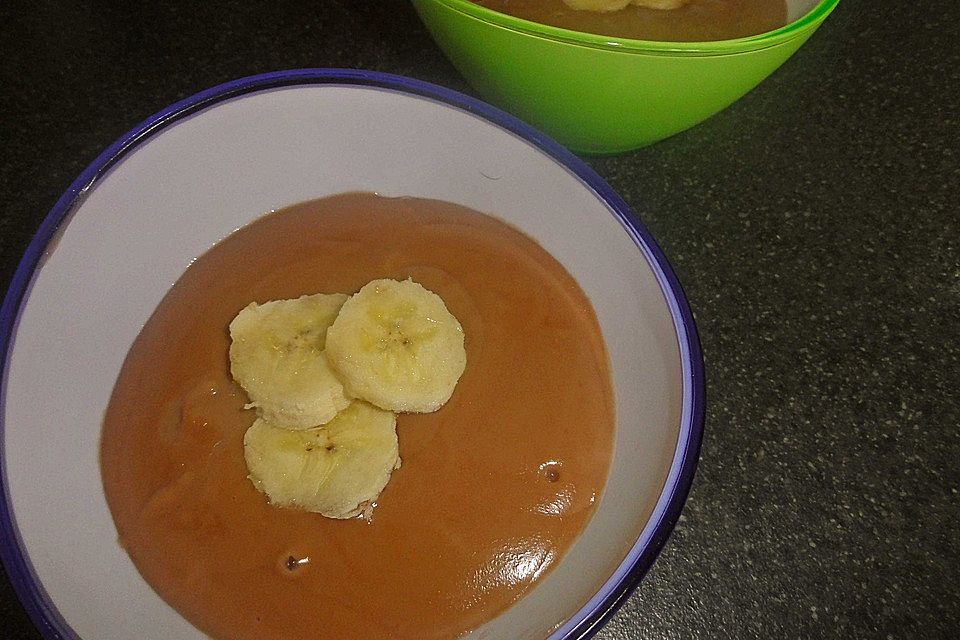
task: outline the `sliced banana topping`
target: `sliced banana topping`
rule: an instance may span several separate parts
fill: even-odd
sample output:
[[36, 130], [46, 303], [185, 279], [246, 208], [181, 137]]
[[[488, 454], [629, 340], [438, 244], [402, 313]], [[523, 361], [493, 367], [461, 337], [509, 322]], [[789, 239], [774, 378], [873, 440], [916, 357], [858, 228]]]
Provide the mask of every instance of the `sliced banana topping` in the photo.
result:
[[343, 304], [339, 314], [327, 333], [327, 353], [330, 364], [350, 395], [366, 400], [384, 409], [401, 412], [433, 412], [447, 402], [465, 368], [466, 360], [463, 331], [459, 322], [448, 310], [440, 297], [412, 280], [400, 281], [384, 279], [370, 282]]
[[232, 341], [229, 354], [232, 375], [250, 397], [249, 407], [255, 407], [262, 418], [277, 426], [292, 429], [307, 429], [326, 423], [349, 404], [342, 385], [330, 368], [324, 353], [327, 332], [348, 296], [341, 294], [316, 294], [289, 300], [272, 301], [261, 305], [252, 302], [236, 316], [229, 326]]
[[340, 519], [368, 513], [394, 470], [400, 466], [395, 412], [431, 412], [448, 401], [466, 365], [463, 329], [438, 296], [413, 281], [374, 280], [351, 297], [341, 294], [319, 294], [246, 306], [231, 322], [230, 372], [251, 398], [246, 408], [255, 408], [258, 417], [244, 436], [244, 454], [251, 481], [274, 506], [301, 509]]
[[257, 419], [244, 436], [244, 454], [252, 482], [275, 506], [301, 509], [340, 519], [350, 518], [361, 514], [377, 497], [386, 485], [394, 469], [400, 467], [395, 415], [361, 401], [355, 401], [324, 426], [307, 430], [293, 431], [275, 426], [263, 419]]
[[621, 10], [631, 4], [642, 7], [663, 10], [667, 10], [676, 9], [686, 4], [690, 0], [563, 0], [566, 5], [573, 9], [598, 12], [611, 12]]

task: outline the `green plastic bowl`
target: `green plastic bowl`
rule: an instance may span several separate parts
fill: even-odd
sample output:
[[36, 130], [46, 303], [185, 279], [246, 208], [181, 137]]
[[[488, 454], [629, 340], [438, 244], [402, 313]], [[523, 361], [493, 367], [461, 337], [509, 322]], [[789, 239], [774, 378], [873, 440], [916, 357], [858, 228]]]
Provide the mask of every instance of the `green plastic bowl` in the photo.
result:
[[839, 0], [787, 0], [790, 15], [798, 17], [780, 29], [750, 37], [712, 42], [661, 42], [623, 39], [566, 30], [512, 17], [463, 0], [412, 0], [416, 10], [442, 50], [468, 81], [484, 98], [527, 120], [573, 150], [586, 153], [616, 153], [643, 147], [696, 125], [736, 101], [774, 71], [807, 40], [838, 4]]

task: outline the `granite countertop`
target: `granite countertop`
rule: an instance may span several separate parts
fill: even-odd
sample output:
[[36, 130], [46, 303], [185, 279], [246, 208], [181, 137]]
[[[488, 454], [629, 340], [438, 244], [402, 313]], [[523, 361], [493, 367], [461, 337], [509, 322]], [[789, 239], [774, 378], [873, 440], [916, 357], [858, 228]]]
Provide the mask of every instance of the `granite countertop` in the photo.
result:
[[[954, 99], [960, 75], [960, 5], [953, 0], [887, 3], [844, 0], [818, 33], [772, 77], [737, 104], [693, 130], [634, 153], [588, 160], [652, 230], [685, 287], [701, 333], [707, 369], [708, 409], [700, 466], [684, 514], [658, 561], [626, 605], [597, 637], [606, 640], [633, 638], [954, 638], [960, 631], [960, 421], [960, 224], [960, 116]], [[283, 68], [336, 66], [388, 71], [471, 92], [433, 43], [404, 0], [261, 3], [251, 1], [130, 3], [4, 1], [0, 6], [0, 282], [4, 291], [30, 238], [64, 189], [99, 152], [133, 125], [180, 98], [230, 79]], [[0, 637], [39, 639], [5, 578], [0, 575]]]

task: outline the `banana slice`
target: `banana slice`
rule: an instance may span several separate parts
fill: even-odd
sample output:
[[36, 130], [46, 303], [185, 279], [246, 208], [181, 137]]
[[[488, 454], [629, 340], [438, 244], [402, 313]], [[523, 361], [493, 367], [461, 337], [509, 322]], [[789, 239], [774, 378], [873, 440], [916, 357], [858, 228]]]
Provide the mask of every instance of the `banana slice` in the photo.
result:
[[251, 480], [258, 490], [266, 494], [271, 504], [278, 507], [297, 508], [340, 519], [350, 518], [364, 512], [378, 496], [389, 480], [393, 470], [400, 467], [395, 414], [382, 410], [362, 401], [355, 401], [326, 425], [314, 429], [295, 431], [278, 427], [258, 418], [244, 436], [244, 453]]
[[400, 281], [384, 279], [370, 282], [344, 304], [327, 334], [327, 353], [330, 363], [351, 396], [366, 400], [384, 409], [399, 412], [432, 412], [444, 404], [450, 397], [466, 365], [463, 331], [459, 322], [447, 309], [441, 298], [412, 280]]
[[611, 12], [621, 10], [631, 4], [652, 9], [667, 10], [676, 9], [686, 4], [690, 0], [563, 0], [566, 5], [573, 9], [598, 12]]
[[348, 296], [341, 294], [316, 294], [289, 300], [278, 300], [259, 305], [251, 303], [236, 316], [229, 326], [232, 341], [229, 352], [232, 377], [245, 389], [251, 401], [246, 408], [256, 407], [260, 417], [277, 426], [292, 429], [307, 429], [326, 423], [349, 404], [342, 385], [331, 370], [324, 354], [327, 332]]

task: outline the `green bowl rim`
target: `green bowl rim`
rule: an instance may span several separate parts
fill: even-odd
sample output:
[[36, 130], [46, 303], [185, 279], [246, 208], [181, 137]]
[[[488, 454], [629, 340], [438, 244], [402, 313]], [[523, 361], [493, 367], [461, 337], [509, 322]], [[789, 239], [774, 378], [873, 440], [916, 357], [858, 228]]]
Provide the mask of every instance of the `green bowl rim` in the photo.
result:
[[635, 52], [652, 54], [721, 55], [762, 49], [774, 46], [800, 36], [821, 22], [833, 11], [840, 0], [821, 0], [803, 16], [775, 30], [751, 36], [729, 40], [694, 42], [670, 42], [620, 38], [582, 32], [546, 25], [515, 17], [481, 6], [469, 0], [426, 0], [447, 6], [451, 9], [499, 27], [529, 35], [576, 45], [596, 48], [617, 52]]

